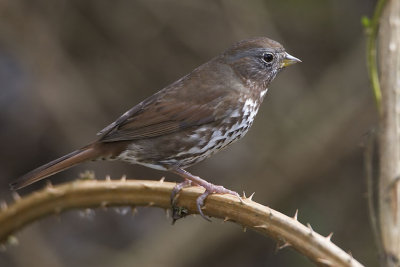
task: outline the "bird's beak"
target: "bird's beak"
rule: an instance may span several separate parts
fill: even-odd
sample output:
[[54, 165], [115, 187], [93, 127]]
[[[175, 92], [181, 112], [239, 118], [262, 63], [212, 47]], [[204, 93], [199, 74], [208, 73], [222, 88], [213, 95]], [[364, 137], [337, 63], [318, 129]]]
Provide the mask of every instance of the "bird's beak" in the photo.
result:
[[283, 68], [287, 67], [296, 63], [302, 62], [301, 60], [285, 52], [284, 54], [284, 58], [281, 64], [281, 68]]

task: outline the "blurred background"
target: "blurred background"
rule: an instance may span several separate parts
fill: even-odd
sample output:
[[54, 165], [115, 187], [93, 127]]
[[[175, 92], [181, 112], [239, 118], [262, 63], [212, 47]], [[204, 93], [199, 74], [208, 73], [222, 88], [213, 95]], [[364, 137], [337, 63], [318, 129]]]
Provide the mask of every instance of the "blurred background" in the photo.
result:
[[[0, 198], [12, 202], [8, 182], [36, 167], [93, 141], [96, 133], [134, 105], [218, 54], [238, 40], [256, 36], [266, 36], [281, 42], [289, 53], [304, 61], [282, 72], [272, 84], [252, 128], [244, 139], [208, 160], [191, 168], [191, 172], [212, 182], [249, 195], [255, 191], [254, 200], [291, 216], [299, 209], [299, 220], [304, 224], [309, 222], [316, 231], [324, 235], [334, 232], [333, 242], [367, 266], [377, 265], [377, 253], [368, 218], [363, 154], [366, 136], [377, 123], [376, 111], [366, 72], [364, 36], [360, 20], [362, 15], [371, 16], [375, 0], [338, 1], [334, 0], [276, 1], [211, 1], [143, 0], [95, 1], [63, 0], [52, 1], [6, 0], [0, 2], [0, 136], [2, 142], [0, 153]], [[239, 226], [214, 219], [211, 224], [197, 216], [190, 216], [172, 225], [162, 209], [140, 208], [134, 216], [122, 209], [96, 210], [92, 212], [69, 212], [34, 223], [16, 235], [20, 244], [0, 253], [0, 266], [282, 266], [313, 266], [305, 257], [290, 248], [275, 253], [275, 242], [251, 231], [243, 232]], [[97, 162], [84, 164], [51, 177], [54, 184], [75, 179], [84, 170], [94, 170], [99, 180], [108, 175], [117, 180], [125, 173], [128, 178], [158, 180], [164, 175], [168, 181], [179, 181], [178, 177], [171, 174], [122, 163]], [[44, 186], [42, 182], [20, 191], [23, 196]]]

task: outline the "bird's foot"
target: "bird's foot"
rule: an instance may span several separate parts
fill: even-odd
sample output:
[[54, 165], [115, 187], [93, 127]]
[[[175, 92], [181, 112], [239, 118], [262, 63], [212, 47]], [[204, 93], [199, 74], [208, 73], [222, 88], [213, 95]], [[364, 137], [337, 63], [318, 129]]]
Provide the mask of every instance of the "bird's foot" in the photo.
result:
[[235, 196], [239, 199], [242, 204], [243, 202], [240, 196], [237, 192], [227, 189], [222, 186], [212, 184], [204, 180], [197, 176], [193, 175], [181, 168], [177, 168], [172, 171], [179, 175], [185, 179], [185, 181], [175, 186], [171, 195], [171, 202], [173, 210], [173, 218], [174, 218], [174, 215], [178, 215], [178, 219], [184, 217], [179, 213], [174, 212], [176, 209], [175, 202], [176, 204], [176, 196], [180, 190], [193, 184], [195, 184], [205, 188], [205, 192], [197, 198], [196, 203], [199, 214], [207, 221], [212, 221], [203, 214], [202, 208], [206, 199], [208, 195], [213, 194], [230, 194]]
[[176, 185], [173, 189], [171, 193], [170, 200], [172, 208], [173, 207], [175, 206], [177, 199], [177, 197], [179, 193], [183, 188], [190, 187], [192, 185], [192, 181], [187, 179], [184, 179], [186, 180], [182, 182], [177, 184]]
[[197, 208], [201, 216], [208, 221], [212, 222], [211, 221], [208, 217], [205, 216], [202, 210], [202, 208], [204, 205], [205, 199], [211, 194], [228, 194], [233, 195], [239, 198], [240, 201], [243, 202], [238, 193], [234, 191], [227, 189], [222, 186], [218, 185], [216, 185], [206, 182], [206, 184], [202, 184], [200, 185], [206, 189], [206, 190], [203, 194], [198, 197], [196, 201]]
[[172, 212], [172, 224], [174, 224], [177, 220], [182, 218], [188, 215], [188, 212], [186, 208], [176, 206], [176, 203], [179, 192], [184, 188], [189, 187], [192, 185], [192, 181], [185, 179], [186, 180], [176, 185], [173, 189], [171, 193], [170, 199]]

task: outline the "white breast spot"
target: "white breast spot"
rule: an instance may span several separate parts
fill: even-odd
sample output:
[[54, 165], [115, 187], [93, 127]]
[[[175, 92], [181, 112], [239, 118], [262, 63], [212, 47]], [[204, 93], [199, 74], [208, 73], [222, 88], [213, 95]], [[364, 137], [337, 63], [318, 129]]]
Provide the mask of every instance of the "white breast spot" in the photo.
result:
[[260, 98], [263, 99], [268, 90], [268, 88], [260, 92]]

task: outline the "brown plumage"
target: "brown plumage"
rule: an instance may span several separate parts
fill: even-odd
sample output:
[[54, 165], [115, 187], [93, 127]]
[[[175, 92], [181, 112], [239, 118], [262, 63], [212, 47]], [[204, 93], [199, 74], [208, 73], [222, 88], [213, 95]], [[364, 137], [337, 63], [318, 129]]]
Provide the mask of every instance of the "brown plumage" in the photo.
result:
[[280, 44], [267, 38], [255, 38], [238, 42], [225, 52], [197, 68], [187, 75], [146, 99], [125, 113], [117, 120], [98, 133], [99, 139], [93, 143], [29, 172], [10, 185], [14, 189], [18, 189], [85, 161], [101, 159], [114, 159], [147, 166], [152, 168], [174, 172], [182, 176], [186, 180], [174, 190], [173, 198], [180, 189], [193, 183], [205, 187], [206, 191], [198, 200], [199, 213], [207, 195], [211, 193], [223, 193], [238, 194], [219, 186], [215, 186], [185, 171], [184, 169], [209, 157], [242, 137], [248, 130], [252, 123], [269, 85], [279, 71], [287, 66], [300, 61], [289, 55]]

